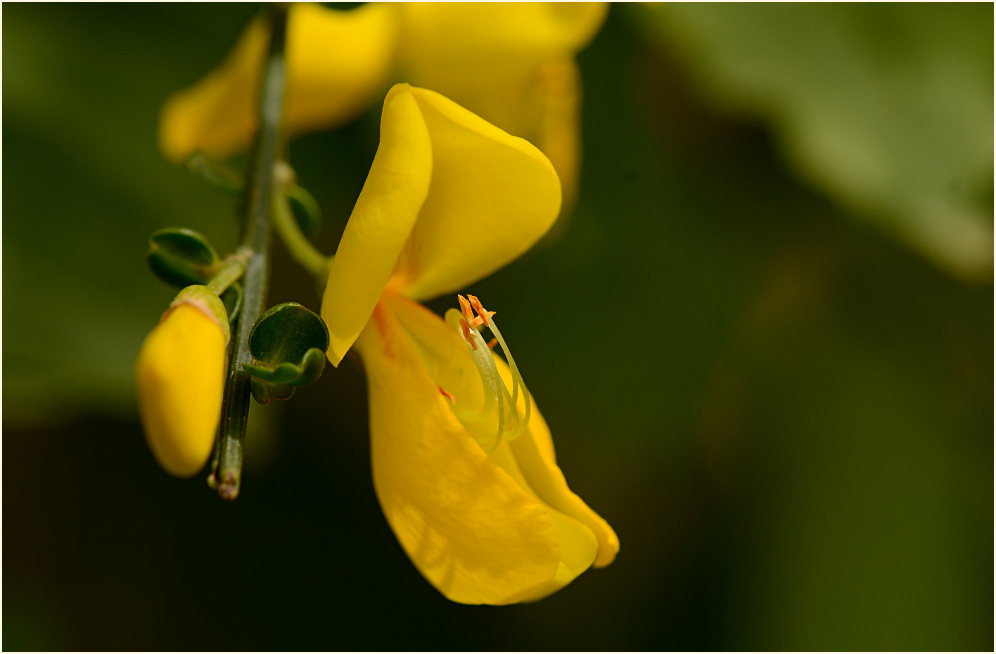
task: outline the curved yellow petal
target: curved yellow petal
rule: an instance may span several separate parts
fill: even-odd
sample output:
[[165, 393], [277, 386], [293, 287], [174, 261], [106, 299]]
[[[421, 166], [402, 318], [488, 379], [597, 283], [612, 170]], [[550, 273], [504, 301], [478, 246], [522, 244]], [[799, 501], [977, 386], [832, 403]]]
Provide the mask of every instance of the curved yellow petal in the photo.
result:
[[423, 299], [454, 291], [482, 278], [520, 256], [546, 232], [558, 215], [561, 199], [560, 185], [556, 173], [546, 157], [528, 142], [508, 134], [434, 91], [410, 87], [421, 111], [432, 143], [433, 171], [430, 191], [400, 260], [392, 287], [413, 298]]
[[[295, 4], [290, 8], [288, 20], [286, 126], [290, 134], [344, 123], [368, 107], [385, 82], [392, 65], [397, 34], [397, 11], [389, 5], [367, 5], [348, 11], [324, 8], [316, 4]], [[221, 66], [192, 87], [176, 94], [167, 100], [160, 117], [159, 146], [167, 158], [179, 162], [199, 150], [216, 157], [225, 157], [246, 147], [257, 123], [255, 118], [260, 68], [268, 40], [265, 22], [257, 17], [245, 30]]]
[[195, 304], [183, 302], [173, 307], [145, 339], [136, 362], [136, 376], [140, 414], [146, 439], [156, 459], [167, 472], [180, 477], [192, 476], [203, 468], [211, 452], [220, 415], [225, 378], [226, 336], [216, 320]]
[[373, 165], [348, 222], [330, 270], [329, 281], [324, 294], [322, 314], [330, 330], [329, 360], [337, 366], [362, 329], [386, 285], [413, 298], [427, 298], [459, 288], [483, 277], [522, 254], [552, 225], [560, 205], [559, 181], [549, 161], [537, 149], [521, 139], [513, 137], [434, 92], [399, 83], [387, 95], [381, 122], [381, 140]]
[[449, 599], [466, 604], [509, 604], [533, 597], [554, 579], [561, 564], [561, 548], [558, 529], [545, 508], [487, 456], [456, 419], [449, 404], [422, 364], [422, 359], [391, 309], [382, 301], [358, 343], [368, 376], [374, 485], [385, 516], [403, 548], [424, 577]]
[[322, 315], [330, 332], [330, 344], [327, 355], [333, 365], [338, 365], [367, 322], [396, 265], [428, 195], [434, 166], [429, 135], [419, 107], [407, 86], [400, 85], [393, 88], [385, 100], [381, 123], [380, 143], [368, 176], [345, 229], [332, 264], [322, 303]]

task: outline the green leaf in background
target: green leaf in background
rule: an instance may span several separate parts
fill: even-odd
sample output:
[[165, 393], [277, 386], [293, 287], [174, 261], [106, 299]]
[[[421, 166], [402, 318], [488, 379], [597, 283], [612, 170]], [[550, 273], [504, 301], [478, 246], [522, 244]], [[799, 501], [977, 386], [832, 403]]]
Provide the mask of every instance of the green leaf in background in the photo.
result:
[[991, 277], [993, 249], [993, 53], [992, 6], [979, 4], [776, 4], [672, 4], [635, 8], [630, 16], [646, 26], [657, 42], [676, 53], [710, 97], [724, 108], [763, 119], [774, 130], [784, 151], [801, 176], [854, 213], [874, 222], [952, 274], [968, 280]]

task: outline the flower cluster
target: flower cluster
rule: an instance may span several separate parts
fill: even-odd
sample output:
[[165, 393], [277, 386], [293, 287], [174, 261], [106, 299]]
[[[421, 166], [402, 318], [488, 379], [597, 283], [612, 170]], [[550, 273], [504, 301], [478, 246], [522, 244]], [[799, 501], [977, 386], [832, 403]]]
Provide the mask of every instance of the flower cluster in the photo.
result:
[[[556, 461], [551, 434], [490, 311], [475, 296], [461, 297], [443, 320], [419, 302], [461, 290], [525, 253], [554, 223], [564, 202], [561, 181], [550, 157], [527, 140], [513, 136], [492, 122], [540, 132], [553, 142], [577, 139], [554, 132], [577, 127], [576, 120], [557, 112], [576, 112], [577, 76], [571, 57], [593, 34], [605, 15], [601, 6], [438, 7], [417, 5], [370, 5], [347, 13], [305, 4], [292, 9], [288, 30], [287, 126], [297, 131], [340, 122], [363, 107], [392, 66], [401, 65], [416, 80], [428, 80], [497, 116], [491, 123], [438, 92], [403, 83], [391, 87], [382, 106], [379, 147], [334, 256], [329, 261], [321, 311], [328, 335], [327, 360], [336, 367], [351, 350], [360, 356], [368, 381], [373, 479], [382, 510], [402, 547], [424, 577], [449, 599], [466, 604], [506, 604], [539, 599], [565, 586], [588, 568], [609, 565], [620, 546], [612, 528], [569, 488]], [[198, 285], [182, 292], [142, 348], [137, 369], [141, 414], [151, 448], [165, 470], [182, 477], [197, 473], [208, 459], [221, 408], [228, 321], [217, 295]], [[197, 86], [171, 99], [164, 110], [161, 141], [167, 155], [177, 160], [198, 149], [222, 156], [244, 145], [253, 127], [250, 90], [262, 57], [267, 27], [258, 21], [250, 26], [226, 62]], [[467, 70], [443, 65], [460, 52]]]

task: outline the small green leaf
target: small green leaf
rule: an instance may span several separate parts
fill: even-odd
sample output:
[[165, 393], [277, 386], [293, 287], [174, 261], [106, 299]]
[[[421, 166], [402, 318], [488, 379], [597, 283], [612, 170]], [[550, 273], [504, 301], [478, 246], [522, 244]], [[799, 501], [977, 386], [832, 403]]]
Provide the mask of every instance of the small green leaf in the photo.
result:
[[210, 158], [201, 152], [195, 152], [184, 162], [187, 170], [212, 186], [233, 193], [241, 193], [244, 186], [242, 177], [235, 171], [226, 165]]
[[206, 283], [214, 266], [219, 260], [217, 253], [204, 236], [192, 230], [184, 228], [168, 228], [154, 232], [150, 237], [150, 249], [146, 256], [148, 264], [154, 273], [164, 281], [179, 287]]
[[320, 206], [313, 196], [304, 188], [296, 184], [291, 184], [285, 191], [294, 216], [300, 230], [308, 237], [314, 237], [320, 229], [322, 222], [322, 215]]
[[293, 395], [295, 388], [313, 383], [321, 376], [325, 365], [325, 355], [329, 342], [328, 330], [318, 315], [297, 303], [291, 302], [271, 307], [257, 321], [249, 337], [249, 348], [254, 360], [244, 368], [253, 375], [252, 392], [257, 401], [265, 404], [274, 399], [287, 399]]

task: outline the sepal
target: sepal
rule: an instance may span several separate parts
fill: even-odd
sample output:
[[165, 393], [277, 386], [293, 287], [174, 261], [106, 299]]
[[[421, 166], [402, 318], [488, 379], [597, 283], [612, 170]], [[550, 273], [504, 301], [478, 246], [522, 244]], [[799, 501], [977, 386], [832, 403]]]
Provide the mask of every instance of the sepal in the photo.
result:
[[288, 302], [270, 308], [256, 322], [249, 336], [249, 347], [254, 363], [245, 365], [245, 369], [252, 375], [252, 392], [257, 401], [265, 405], [273, 400], [289, 399], [297, 388], [311, 384], [321, 376], [325, 365], [325, 355], [329, 342], [328, 330], [320, 317], [298, 303]]

